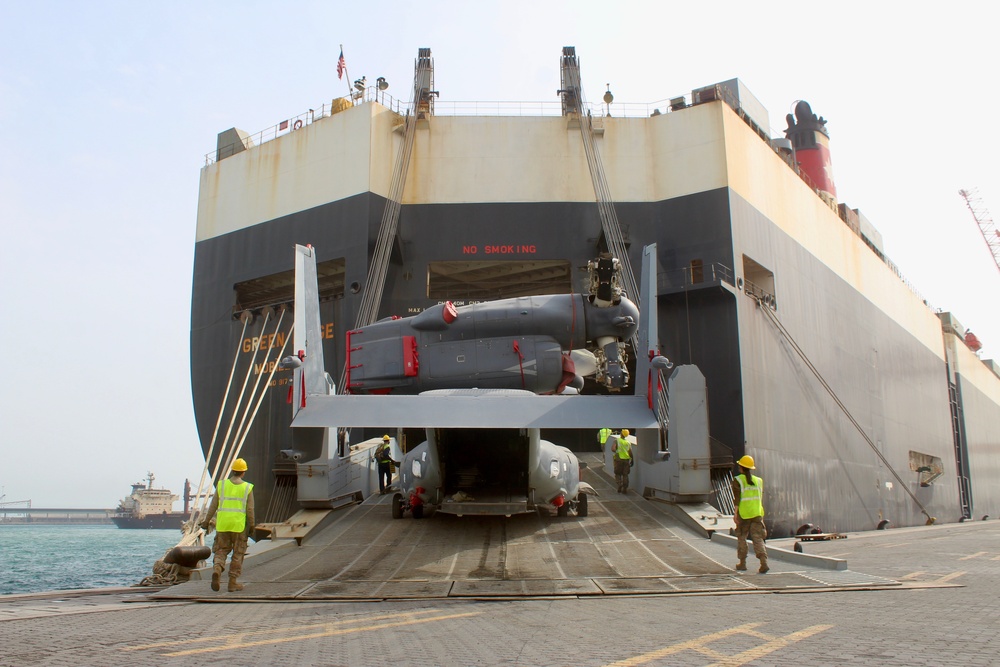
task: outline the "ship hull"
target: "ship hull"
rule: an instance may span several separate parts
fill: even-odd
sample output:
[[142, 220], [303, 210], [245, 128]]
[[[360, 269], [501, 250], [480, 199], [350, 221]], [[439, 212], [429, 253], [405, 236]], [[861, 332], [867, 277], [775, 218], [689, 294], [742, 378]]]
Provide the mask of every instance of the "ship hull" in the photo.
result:
[[[806, 522], [827, 530], [866, 530], [881, 524], [916, 525], [928, 520], [953, 521], [983, 510], [999, 496], [1000, 456], [995, 440], [1000, 416], [1000, 377], [980, 369], [980, 361], [953, 346], [937, 315], [903, 282], [872, 241], [847, 225], [740, 116], [720, 101], [653, 118], [604, 120], [602, 152], [631, 263], [638, 267], [643, 245], [657, 243], [657, 305], [661, 351], [675, 362], [698, 365], [707, 380], [711, 437], [732, 460], [751, 453], [765, 482], [765, 502], [772, 535], [789, 535]], [[339, 382], [345, 333], [354, 326], [384, 210], [396, 146], [388, 111], [369, 103], [309, 127], [311, 137], [282, 138], [208, 166], [203, 173], [192, 303], [192, 380], [198, 426], [206, 455], [227, 430], [243, 379], [271, 385], [241, 449], [264, 521], [279, 520], [293, 508], [294, 468], [281, 461], [279, 451], [293, 447], [287, 371], [270, 372], [278, 356], [289, 354], [289, 279], [293, 244], [310, 244], [340, 278], [321, 303], [327, 370]], [[603, 231], [577, 129], [560, 118], [473, 119], [437, 117], [417, 136], [379, 316], [412, 315], [446, 298], [433, 287], [441, 263], [477, 262], [508, 266], [563, 260], [569, 265], [565, 277], [545, 284], [549, 293], [586, 291], [586, 262], [603, 249]], [[595, 434], [581, 431], [544, 435], [577, 451], [596, 447]], [[312, 179], [313, 150], [327, 150], [338, 158], [323, 181]], [[494, 294], [470, 299], [509, 297], [516, 284], [509, 281]], [[932, 465], [945, 471], [929, 483], [921, 469]], [[335, 142], [347, 133], [371, 137], [369, 142]], [[265, 280], [270, 292], [252, 303], [257, 282]], [[270, 189], [265, 196], [254, 183], [266, 172]], [[364, 165], [360, 183], [343, 165]], [[459, 291], [446, 295], [460, 305], [466, 302]], [[319, 455], [317, 440], [302, 460]], [[382, 433], [357, 432], [352, 442]]]
[[135, 517], [115, 516], [111, 517], [112, 522], [119, 528], [126, 529], [180, 529], [184, 523], [189, 517], [182, 513], [167, 513], [169, 514], [149, 515], [142, 517]]

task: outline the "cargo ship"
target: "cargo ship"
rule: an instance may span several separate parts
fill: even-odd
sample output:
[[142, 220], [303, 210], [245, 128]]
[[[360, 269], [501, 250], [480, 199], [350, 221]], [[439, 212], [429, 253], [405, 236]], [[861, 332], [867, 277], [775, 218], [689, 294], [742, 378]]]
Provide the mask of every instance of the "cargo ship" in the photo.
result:
[[[552, 74], [561, 83], [556, 102], [442, 104], [429, 48], [417, 52], [412, 98], [405, 104], [359, 81], [354, 94], [322, 104], [253, 135], [234, 127], [221, 132], [201, 171], [192, 291], [191, 340], [192, 390], [199, 437], [216, 479], [223, 473], [225, 448], [237, 445], [254, 483], [258, 521], [281, 521], [296, 510], [297, 462], [315, 455], [320, 444], [292, 443], [291, 371], [278, 364], [292, 350], [293, 245], [316, 247], [324, 354], [330, 379], [343, 391], [347, 334], [363, 320], [414, 315], [448, 300], [457, 306], [510, 297], [586, 292], [588, 260], [615, 251], [625, 263], [638, 264], [644, 246], [656, 243], [656, 310], [660, 351], [676, 363], [696, 365], [705, 376], [713, 466], [722, 506], [733, 461], [750, 453], [766, 483], [765, 503], [771, 535], [791, 535], [806, 524], [835, 532], [957, 521], [1000, 513], [1000, 364], [979, 358], [955, 315], [931, 308], [884, 253], [881, 234], [860, 210], [837, 199], [827, 121], [799, 101], [781, 136], [772, 136], [769, 114], [740, 79], [718, 82], [651, 104], [587, 103], [574, 48], [565, 47]], [[567, 430], [549, 436], [577, 452], [598, 448], [593, 430]], [[381, 432], [356, 428], [338, 433], [340, 452]], [[580, 393], [605, 394], [606, 388], [587, 383]]]
[[173, 512], [173, 504], [182, 498], [165, 488], [155, 488], [153, 484], [155, 477], [152, 472], [148, 472], [146, 481], [133, 483], [131, 493], [125, 498], [121, 500], [111, 519], [118, 528], [133, 529], [181, 529], [183, 522], [190, 517], [188, 502], [190, 495], [190, 483], [185, 479], [184, 512]]

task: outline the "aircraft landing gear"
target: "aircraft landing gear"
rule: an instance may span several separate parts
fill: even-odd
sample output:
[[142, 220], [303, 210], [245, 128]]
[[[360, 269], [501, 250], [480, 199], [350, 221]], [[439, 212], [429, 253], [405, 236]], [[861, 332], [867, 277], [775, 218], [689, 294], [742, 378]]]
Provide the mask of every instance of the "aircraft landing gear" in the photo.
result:
[[570, 509], [574, 509], [576, 517], [586, 517], [588, 514], [588, 500], [587, 495], [581, 492], [578, 496], [577, 500], [565, 502], [564, 504], [556, 508], [556, 513], [558, 517], [564, 517], [569, 516]]
[[399, 519], [403, 518], [405, 512], [409, 511], [414, 519], [421, 519], [424, 515], [424, 508], [423, 503], [418, 500], [415, 503], [412, 497], [408, 500], [404, 499], [401, 493], [395, 493], [391, 499], [392, 515], [393, 519]]

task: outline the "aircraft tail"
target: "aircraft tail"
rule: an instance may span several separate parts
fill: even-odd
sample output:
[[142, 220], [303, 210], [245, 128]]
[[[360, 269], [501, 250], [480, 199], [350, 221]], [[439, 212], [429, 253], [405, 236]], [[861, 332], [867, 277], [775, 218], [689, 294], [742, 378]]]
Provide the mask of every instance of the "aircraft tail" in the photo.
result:
[[295, 272], [294, 355], [282, 360], [282, 366], [294, 368], [293, 390], [292, 395], [293, 417], [305, 406], [309, 395], [328, 395], [334, 392], [333, 383], [326, 371], [322, 343], [322, 328], [319, 310], [319, 299], [315, 249], [311, 246], [295, 245]]
[[656, 304], [656, 244], [651, 244], [643, 247], [641, 275], [639, 287], [639, 328], [637, 333], [639, 343], [634, 353], [636, 357], [636, 372], [635, 395], [642, 395], [647, 393], [651, 379], [650, 362], [659, 352]]

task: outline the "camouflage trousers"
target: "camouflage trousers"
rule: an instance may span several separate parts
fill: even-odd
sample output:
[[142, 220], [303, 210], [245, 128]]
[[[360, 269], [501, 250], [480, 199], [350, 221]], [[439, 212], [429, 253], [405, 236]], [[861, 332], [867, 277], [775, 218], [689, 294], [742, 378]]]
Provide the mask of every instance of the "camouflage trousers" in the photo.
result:
[[237, 577], [241, 575], [243, 561], [248, 545], [248, 535], [243, 532], [217, 532], [213, 548], [214, 560], [213, 558], [214, 571], [221, 574], [225, 569], [227, 558], [232, 551], [232, 557], [230, 567], [230, 577]]
[[766, 530], [762, 517], [757, 517], [752, 519], [741, 519], [736, 528], [735, 533], [737, 540], [737, 555], [739, 560], [744, 561], [748, 554], [747, 536], [752, 542], [755, 556], [759, 559], [764, 560], [767, 556], [766, 549], [764, 541], [766, 537]]
[[631, 459], [622, 459], [615, 457], [614, 460], [614, 472], [619, 493], [628, 490], [629, 480], [629, 474], [631, 467]]

